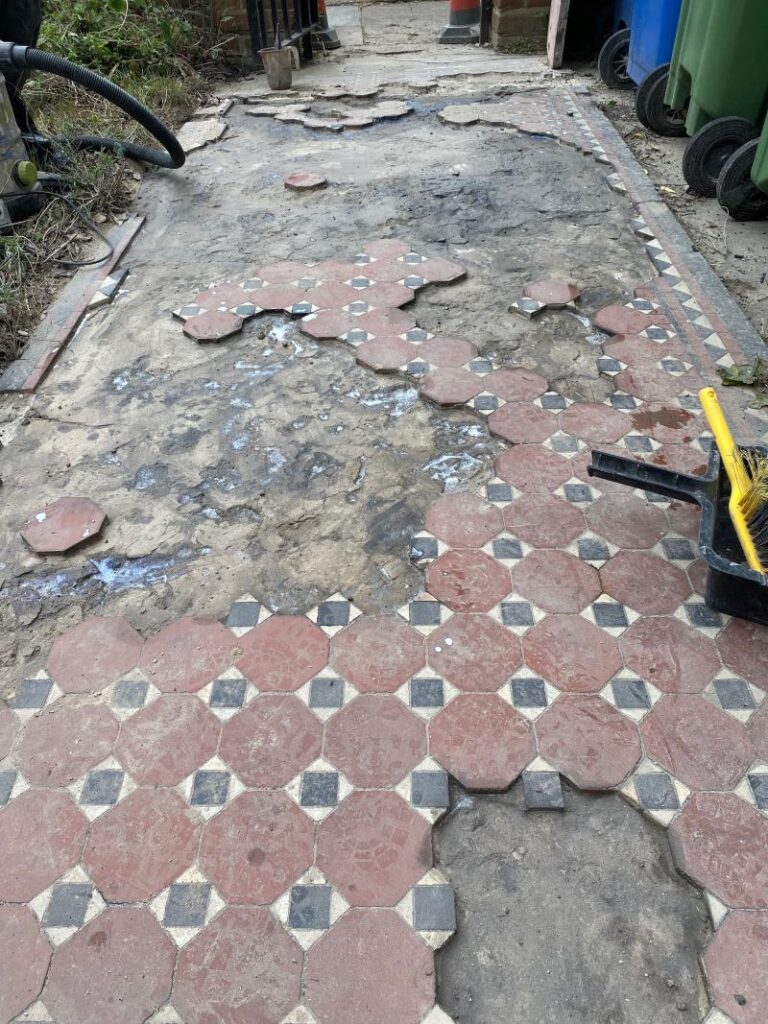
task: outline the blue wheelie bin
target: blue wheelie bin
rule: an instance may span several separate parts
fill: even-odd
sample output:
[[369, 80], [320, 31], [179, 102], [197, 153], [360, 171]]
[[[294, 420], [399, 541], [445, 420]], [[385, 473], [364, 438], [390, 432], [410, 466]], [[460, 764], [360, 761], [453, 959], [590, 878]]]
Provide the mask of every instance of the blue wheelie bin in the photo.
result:
[[601, 48], [598, 59], [598, 72], [603, 82], [613, 88], [629, 88], [633, 84], [627, 74], [627, 64], [630, 40], [630, 28], [635, 7], [641, 0], [616, 0], [613, 11], [612, 33]]
[[653, 71], [661, 65], [668, 64], [672, 55], [682, 2], [682, 0], [636, 0], [630, 27], [631, 34], [628, 65], [628, 76], [637, 86]]

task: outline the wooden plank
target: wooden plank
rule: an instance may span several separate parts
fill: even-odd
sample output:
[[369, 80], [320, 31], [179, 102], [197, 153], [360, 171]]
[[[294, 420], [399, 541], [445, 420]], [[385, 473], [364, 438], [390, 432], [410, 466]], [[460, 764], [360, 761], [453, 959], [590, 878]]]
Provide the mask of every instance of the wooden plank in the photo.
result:
[[567, 26], [571, 0], [552, 0], [548, 30], [547, 47], [548, 65], [553, 69], [562, 67]]

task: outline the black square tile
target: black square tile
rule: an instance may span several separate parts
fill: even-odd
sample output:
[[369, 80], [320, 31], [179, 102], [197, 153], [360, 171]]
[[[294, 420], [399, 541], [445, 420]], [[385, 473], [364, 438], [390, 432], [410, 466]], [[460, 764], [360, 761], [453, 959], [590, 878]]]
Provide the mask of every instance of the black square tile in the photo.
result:
[[198, 928], [203, 926], [205, 922], [211, 890], [211, 884], [207, 882], [199, 883], [176, 883], [170, 886], [163, 919], [163, 924], [169, 928]]
[[318, 611], [317, 622], [318, 626], [335, 627], [341, 627], [349, 624], [351, 610], [349, 602], [344, 600], [326, 601], [319, 606]]
[[214, 708], [238, 708], [243, 706], [247, 689], [247, 681], [243, 679], [218, 679], [213, 682], [210, 694], [209, 705]]
[[330, 927], [332, 888], [327, 885], [296, 885], [291, 888], [288, 919], [288, 926], [295, 929], [308, 930], [324, 930]]
[[300, 288], [305, 290], [313, 288], [317, 286], [318, 280], [314, 278], [308, 277], [304, 277], [296, 280], [296, 286]]
[[619, 373], [621, 370], [621, 363], [616, 359], [609, 357], [600, 357], [597, 362], [599, 370], [604, 373], [613, 374]]
[[429, 369], [429, 365], [425, 362], [421, 360], [413, 360], [407, 364], [407, 370], [410, 375], [415, 376], [420, 376], [426, 374]]
[[494, 502], [508, 502], [513, 500], [513, 490], [510, 484], [495, 483], [486, 485], [486, 496], [489, 501]]
[[[242, 318], [249, 318], [256, 315], [256, 314], [259, 309], [254, 303], [242, 303], [233, 308], [233, 312]], [[311, 313], [311, 307], [306, 311]]]
[[433, 885], [429, 886], [415, 886], [413, 892], [413, 902], [414, 928], [419, 931], [454, 931], [456, 927], [455, 907], [453, 889], [448, 885]]
[[562, 395], [555, 393], [545, 393], [540, 399], [541, 407], [548, 410], [557, 411], [565, 410], [567, 407], [567, 403], [565, 399]]
[[444, 692], [443, 681], [438, 678], [413, 678], [410, 683], [410, 706], [417, 708], [435, 708], [444, 706]]
[[666, 538], [661, 541], [663, 551], [669, 560], [680, 561], [690, 561], [695, 559], [696, 554], [690, 541], [684, 538]]
[[647, 710], [652, 706], [645, 682], [639, 679], [616, 679], [611, 684], [615, 701], [618, 708], [625, 710]]
[[372, 258], [368, 255], [364, 253], [360, 253], [353, 256], [351, 262], [355, 265], [359, 266], [363, 266], [368, 264], [372, 262]]
[[681, 360], [671, 358], [668, 358], [661, 360], [661, 366], [666, 372], [674, 374], [681, 374], [685, 372], [685, 367]]
[[492, 364], [488, 359], [477, 358], [470, 361], [468, 366], [471, 372], [478, 374], [486, 374], [491, 372], [493, 368]]
[[667, 339], [667, 333], [666, 329], [657, 327], [651, 327], [646, 330], [647, 337], [653, 340], [657, 340], [662, 341]]
[[685, 605], [685, 610], [690, 622], [694, 626], [702, 628], [719, 628], [722, 624], [722, 618], [719, 613], [709, 608], [704, 603], [691, 603]]
[[347, 308], [350, 313], [358, 315], [368, 312], [371, 308], [367, 302], [360, 300], [350, 303]]
[[653, 305], [650, 300], [640, 299], [634, 299], [632, 305], [633, 308], [640, 311], [649, 313], [653, 311]]
[[10, 800], [10, 796], [16, 781], [17, 772], [12, 770], [0, 770], [0, 807], [4, 806]]
[[419, 626], [432, 626], [439, 625], [441, 621], [441, 607], [438, 601], [413, 601], [409, 606], [409, 620], [412, 625]]
[[610, 399], [610, 403], [612, 407], [620, 411], [625, 411], [634, 410], [637, 406], [637, 401], [633, 396], [626, 394], [613, 394]]
[[527, 809], [535, 809], [562, 810], [565, 806], [559, 774], [551, 771], [524, 771], [523, 776], [523, 791]]
[[581, 483], [566, 483], [563, 488], [563, 492], [567, 501], [574, 503], [584, 503], [593, 501], [593, 493], [591, 489], [588, 485]]
[[291, 314], [295, 316], [305, 316], [311, 314], [313, 311], [313, 306], [311, 302], [300, 302], [292, 305], [290, 309]]
[[424, 286], [428, 283], [426, 279], [420, 276], [412, 274], [410, 274], [403, 279], [403, 284], [407, 287], [415, 290]]
[[713, 684], [721, 707], [725, 710], [753, 710], [756, 706], [755, 700], [748, 686], [742, 679], [736, 678], [716, 679]]
[[629, 623], [625, 608], [622, 604], [607, 602], [594, 603], [592, 607], [596, 624], [603, 628], [620, 628], [627, 627]]
[[649, 503], [654, 504], [667, 504], [670, 500], [669, 498], [661, 494], [649, 492], [644, 492], [645, 500]]
[[234, 602], [231, 608], [225, 623], [229, 628], [251, 628], [257, 625], [261, 608], [260, 602], [252, 601], [246, 601], [242, 602]]
[[748, 780], [757, 806], [760, 810], [768, 810], [768, 774], [759, 774], [755, 773], [748, 776]]
[[492, 543], [492, 549], [495, 558], [502, 560], [515, 560], [522, 559], [523, 555], [523, 551], [522, 546], [519, 540], [512, 538], [502, 538], [495, 539]]
[[147, 697], [149, 686], [147, 682], [137, 680], [135, 681], [127, 680], [116, 683], [113, 692], [113, 706], [118, 708], [129, 709], [137, 709], [143, 707]]
[[565, 454], [570, 454], [577, 453], [579, 449], [578, 444], [578, 440], [574, 437], [570, 435], [556, 435], [551, 438], [551, 445], [553, 450], [558, 453]]
[[411, 560], [434, 559], [438, 557], [438, 542], [436, 538], [430, 537], [419, 537], [412, 540], [410, 546], [410, 556]]
[[370, 287], [373, 283], [371, 279], [363, 276], [353, 277], [349, 282], [350, 286], [356, 289], [361, 290]]
[[300, 796], [300, 804], [305, 807], [332, 807], [338, 803], [339, 785], [339, 777], [337, 772], [311, 771], [303, 773]]
[[199, 770], [194, 775], [190, 800], [191, 805], [204, 806], [223, 806], [226, 802], [229, 793], [230, 773], [222, 770]]
[[35, 709], [43, 707], [48, 698], [53, 684], [51, 680], [45, 679], [27, 679], [22, 681], [17, 688], [14, 696], [10, 702], [11, 708], [19, 710], [24, 709]]
[[636, 776], [634, 781], [638, 798], [642, 807], [649, 810], [676, 810], [681, 806], [671, 778], [667, 773], [659, 772], [658, 773], [642, 774]]
[[624, 444], [629, 451], [635, 453], [651, 453], [655, 450], [651, 439], [648, 436], [628, 434], [624, 439]]
[[533, 626], [535, 622], [532, 606], [527, 602], [521, 601], [511, 601], [509, 602], [503, 602], [501, 606], [501, 614], [503, 625], [511, 627]]
[[578, 552], [581, 559], [587, 561], [607, 561], [610, 557], [610, 551], [607, 544], [603, 541], [597, 538], [581, 538], [578, 542]]
[[405, 340], [412, 342], [424, 342], [429, 339], [429, 335], [427, 331], [418, 327], [414, 327], [405, 332], [404, 336]]
[[514, 679], [510, 682], [513, 705], [519, 708], [545, 708], [548, 704], [546, 690], [544, 681], [538, 678]]
[[54, 887], [42, 920], [42, 928], [80, 928], [84, 922], [88, 907], [93, 891], [93, 885], [89, 883], [65, 883]]
[[419, 265], [425, 261], [424, 257], [414, 252], [404, 254], [401, 261], [407, 265]]
[[124, 771], [117, 769], [103, 769], [92, 771], [88, 774], [81, 794], [80, 803], [84, 805], [95, 806], [110, 806], [117, 803], [124, 778]]
[[685, 394], [678, 396], [677, 401], [683, 409], [694, 412], [699, 412], [701, 408], [698, 398], [692, 394]]
[[316, 678], [311, 681], [309, 695], [309, 707], [314, 708], [341, 708], [343, 704], [344, 686], [342, 679], [332, 678]]
[[413, 806], [419, 808], [447, 808], [449, 804], [449, 785], [447, 772], [439, 771], [414, 771], [412, 775], [411, 790], [411, 801]]
[[346, 333], [346, 340], [353, 344], [362, 343], [368, 340], [368, 332], [361, 329], [352, 329]]
[[499, 406], [499, 399], [492, 395], [488, 395], [480, 394], [474, 400], [474, 406], [477, 411], [486, 412], [494, 412]]

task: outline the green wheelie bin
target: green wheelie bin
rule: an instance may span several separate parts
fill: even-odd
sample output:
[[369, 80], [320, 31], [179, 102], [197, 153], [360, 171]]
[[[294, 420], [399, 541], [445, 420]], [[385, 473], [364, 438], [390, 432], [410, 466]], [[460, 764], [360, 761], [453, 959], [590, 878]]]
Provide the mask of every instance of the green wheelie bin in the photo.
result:
[[642, 122], [662, 135], [691, 135], [683, 162], [684, 175], [692, 190], [702, 195], [715, 196], [720, 172], [730, 156], [745, 143], [758, 136], [768, 105], [768, 3], [763, 0], [684, 0], [671, 63], [652, 72], [646, 87]]
[[741, 147], [727, 160], [718, 179], [717, 194], [720, 204], [734, 219], [743, 221], [768, 218], [768, 116], [761, 137], [746, 143]]

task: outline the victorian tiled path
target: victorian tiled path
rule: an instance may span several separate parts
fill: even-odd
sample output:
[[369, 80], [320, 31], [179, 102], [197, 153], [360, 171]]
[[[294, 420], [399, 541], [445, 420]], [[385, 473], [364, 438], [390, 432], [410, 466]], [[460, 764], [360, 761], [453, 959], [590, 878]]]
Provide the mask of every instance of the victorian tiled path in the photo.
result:
[[[679, 869], [706, 892], [716, 932], [703, 961], [713, 1006], [707, 1024], [764, 1024], [768, 993], [768, 646], [765, 630], [709, 611], [703, 601], [704, 569], [696, 550], [698, 516], [693, 508], [590, 480], [586, 471], [593, 446], [692, 472], [704, 467], [709, 442], [695, 394], [742, 351], [679, 252], [650, 214], [632, 225], [660, 272], [626, 305], [602, 309], [593, 321], [603, 335], [594, 357], [616, 388], [605, 403], [570, 402], [531, 369], [495, 367], [468, 340], [430, 335], [403, 309], [419, 289], [462, 277], [463, 267], [389, 238], [365, 243], [327, 263], [232, 267], [231, 280], [179, 301], [180, 337], [220, 342], [263, 311], [289, 311], [309, 336], [346, 341], [371, 371], [409, 374], [432, 404], [470, 406], [508, 446], [483, 493], [447, 493], [430, 507], [411, 554], [424, 569], [424, 592], [394, 615], [366, 616], [337, 593], [304, 616], [270, 615], [266, 595], [243, 595], [223, 622], [191, 616], [146, 637], [120, 616], [88, 618], [55, 640], [44, 673], [22, 681], [0, 719], [0, 1021], [111, 1024], [450, 1024], [436, 1003], [433, 951], [450, 939], [455, 927], [453, 893], [433, 866], [430, 829], [449, 806], [449, 775], [470, 790], [503, 790], [522, 775], [529, 807], [562, 807], [561, 775], [583, 790], [615, 789], [668, 831]], [[514, 113], [525, 130], [576, 133], [565, 141], [617, 162], [569, 96], [555, 94], [552, 123], [544, 109]], [[528, 316], [578, 302], [575, 286], [544, 279], [513, 299]], [[739, 430], [754, 431], [755, 424], [733, 412]]]

